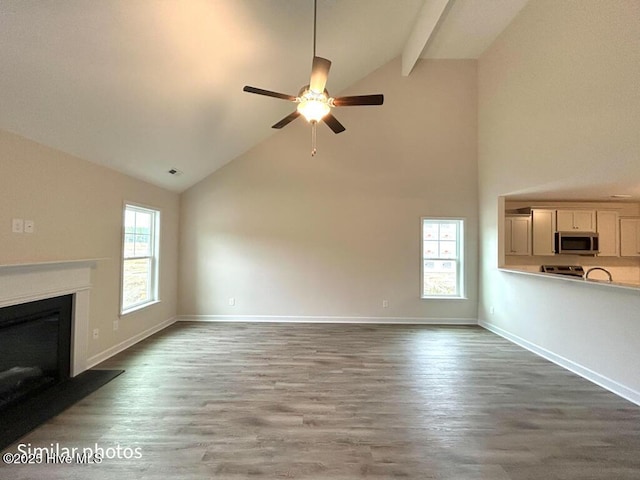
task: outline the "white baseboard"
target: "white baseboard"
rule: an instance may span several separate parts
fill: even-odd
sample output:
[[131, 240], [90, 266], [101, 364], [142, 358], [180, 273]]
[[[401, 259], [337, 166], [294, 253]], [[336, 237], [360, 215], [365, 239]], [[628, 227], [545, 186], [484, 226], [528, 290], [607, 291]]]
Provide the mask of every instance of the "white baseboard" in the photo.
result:
[[477, 325], [477, 319], [453, 318], [400, 317], [392, 317], [330, 316], [282, 316], [260, 315], [182, 315], [177, 317], [177, 321], [218, 322], [250, 322], [273, 323], [350, 323], [373, 324], [409, 324], [432, 325]]
[[172, 317], [151, 328], [144, 331], [134, 336], [87, 359], [86, 369], [89, 369], [139, 342], [152, 335], [168, 327], [176, 322], [176, 317]]
[[594, 371], [526, 340], [488, 322], [480, 320], [478, 325], [556, 364], [594, 383], [635, 404], [640, 405], [640, 393]]

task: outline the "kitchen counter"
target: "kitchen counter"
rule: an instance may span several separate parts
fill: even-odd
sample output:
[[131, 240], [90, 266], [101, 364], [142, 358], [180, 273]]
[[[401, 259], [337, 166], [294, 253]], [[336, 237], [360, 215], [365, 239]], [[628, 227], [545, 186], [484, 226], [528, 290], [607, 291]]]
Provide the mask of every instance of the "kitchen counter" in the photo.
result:
[[502, 267], [497, 270], [506, 272], [532, 276], [548, 278], [561, 281], [585, 284], [606, 288], [613, 288], [629, 290], [634, 290], [640, 293], [640, 282], [636, 283], [630, 282], [618, 282], [616, 281], [610, 282], [606, 280], [590, 279], [586, 280], [582, 277], [578, 277], [566, 275], [539, 272], [535, 272]]

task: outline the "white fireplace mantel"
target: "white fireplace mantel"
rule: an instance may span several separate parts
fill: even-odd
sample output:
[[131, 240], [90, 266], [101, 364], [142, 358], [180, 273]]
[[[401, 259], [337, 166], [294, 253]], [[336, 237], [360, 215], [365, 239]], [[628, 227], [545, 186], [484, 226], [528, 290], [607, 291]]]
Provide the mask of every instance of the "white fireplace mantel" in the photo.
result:
[[99, 259], [86, 259], [82, 260], [60, 261], [23, 264], [0, 265], [0, 308], [69, 294], [74, 295], [73, 306], [71, 353], [71, 377], [76, 376], [87, 369], [88, 340], [89, 328], [89, 294], [91, 286], [91, 270]]

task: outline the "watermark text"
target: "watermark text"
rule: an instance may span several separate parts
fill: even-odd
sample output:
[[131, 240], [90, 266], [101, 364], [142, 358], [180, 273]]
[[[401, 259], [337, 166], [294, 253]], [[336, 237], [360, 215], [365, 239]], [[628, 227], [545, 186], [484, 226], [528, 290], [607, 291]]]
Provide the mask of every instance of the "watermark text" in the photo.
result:
[[6, 464], [11, 464], [15, 465], [22, 464], [26, 465], [33, 464], [100, 464], [105, 460], [114, 459], [124, 459], [126, 460], [142, 458], [142, 451], [140, 447], [124, 447], [118, 444], [115, 446], [103, 447], [96, 443], [92, 446], [88, 447], [67, 447], [63, 446], [58, 443], [52, 443], [48, 446], [35, 446], [30, 443], [19, 443], [16, 452], [5, 452], [2, 456], [2, 461]]

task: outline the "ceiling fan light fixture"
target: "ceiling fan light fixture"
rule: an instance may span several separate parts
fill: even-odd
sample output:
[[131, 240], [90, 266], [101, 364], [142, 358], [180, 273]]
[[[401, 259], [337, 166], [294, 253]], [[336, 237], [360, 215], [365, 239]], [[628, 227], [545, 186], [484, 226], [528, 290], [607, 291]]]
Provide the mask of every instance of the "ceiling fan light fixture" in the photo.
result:
[[308, 91], [303, 95], [301, 97], [297, 109], [299, 113], [303, 115], [308, 122], [317, 122], [319, 121], [330, 112], [330, 106], [325, 94], [319, 94], [309, 91]]
[[383, 105], [383, 94], [347, 96], [331, 98], [325, 88], [331, 66], [331, 61], [325, 58], [316, 55], [317, 0], [314, 0], [313, 33], [313, 55], [310, 82], [299, 91], [298, 96], [294, 96], [245, 85], [243, 91], [297, 103], [297, 109], [273, 125], [273, 129], [280, 129], [287, 125], [300, 116], [304, 117], [311, 125], [312, 137], [312, 156], [316, 155], [316, 126], [322, 120], [336, 135], [346, 130], [331, 112], [332, 107], [371, 105]]

